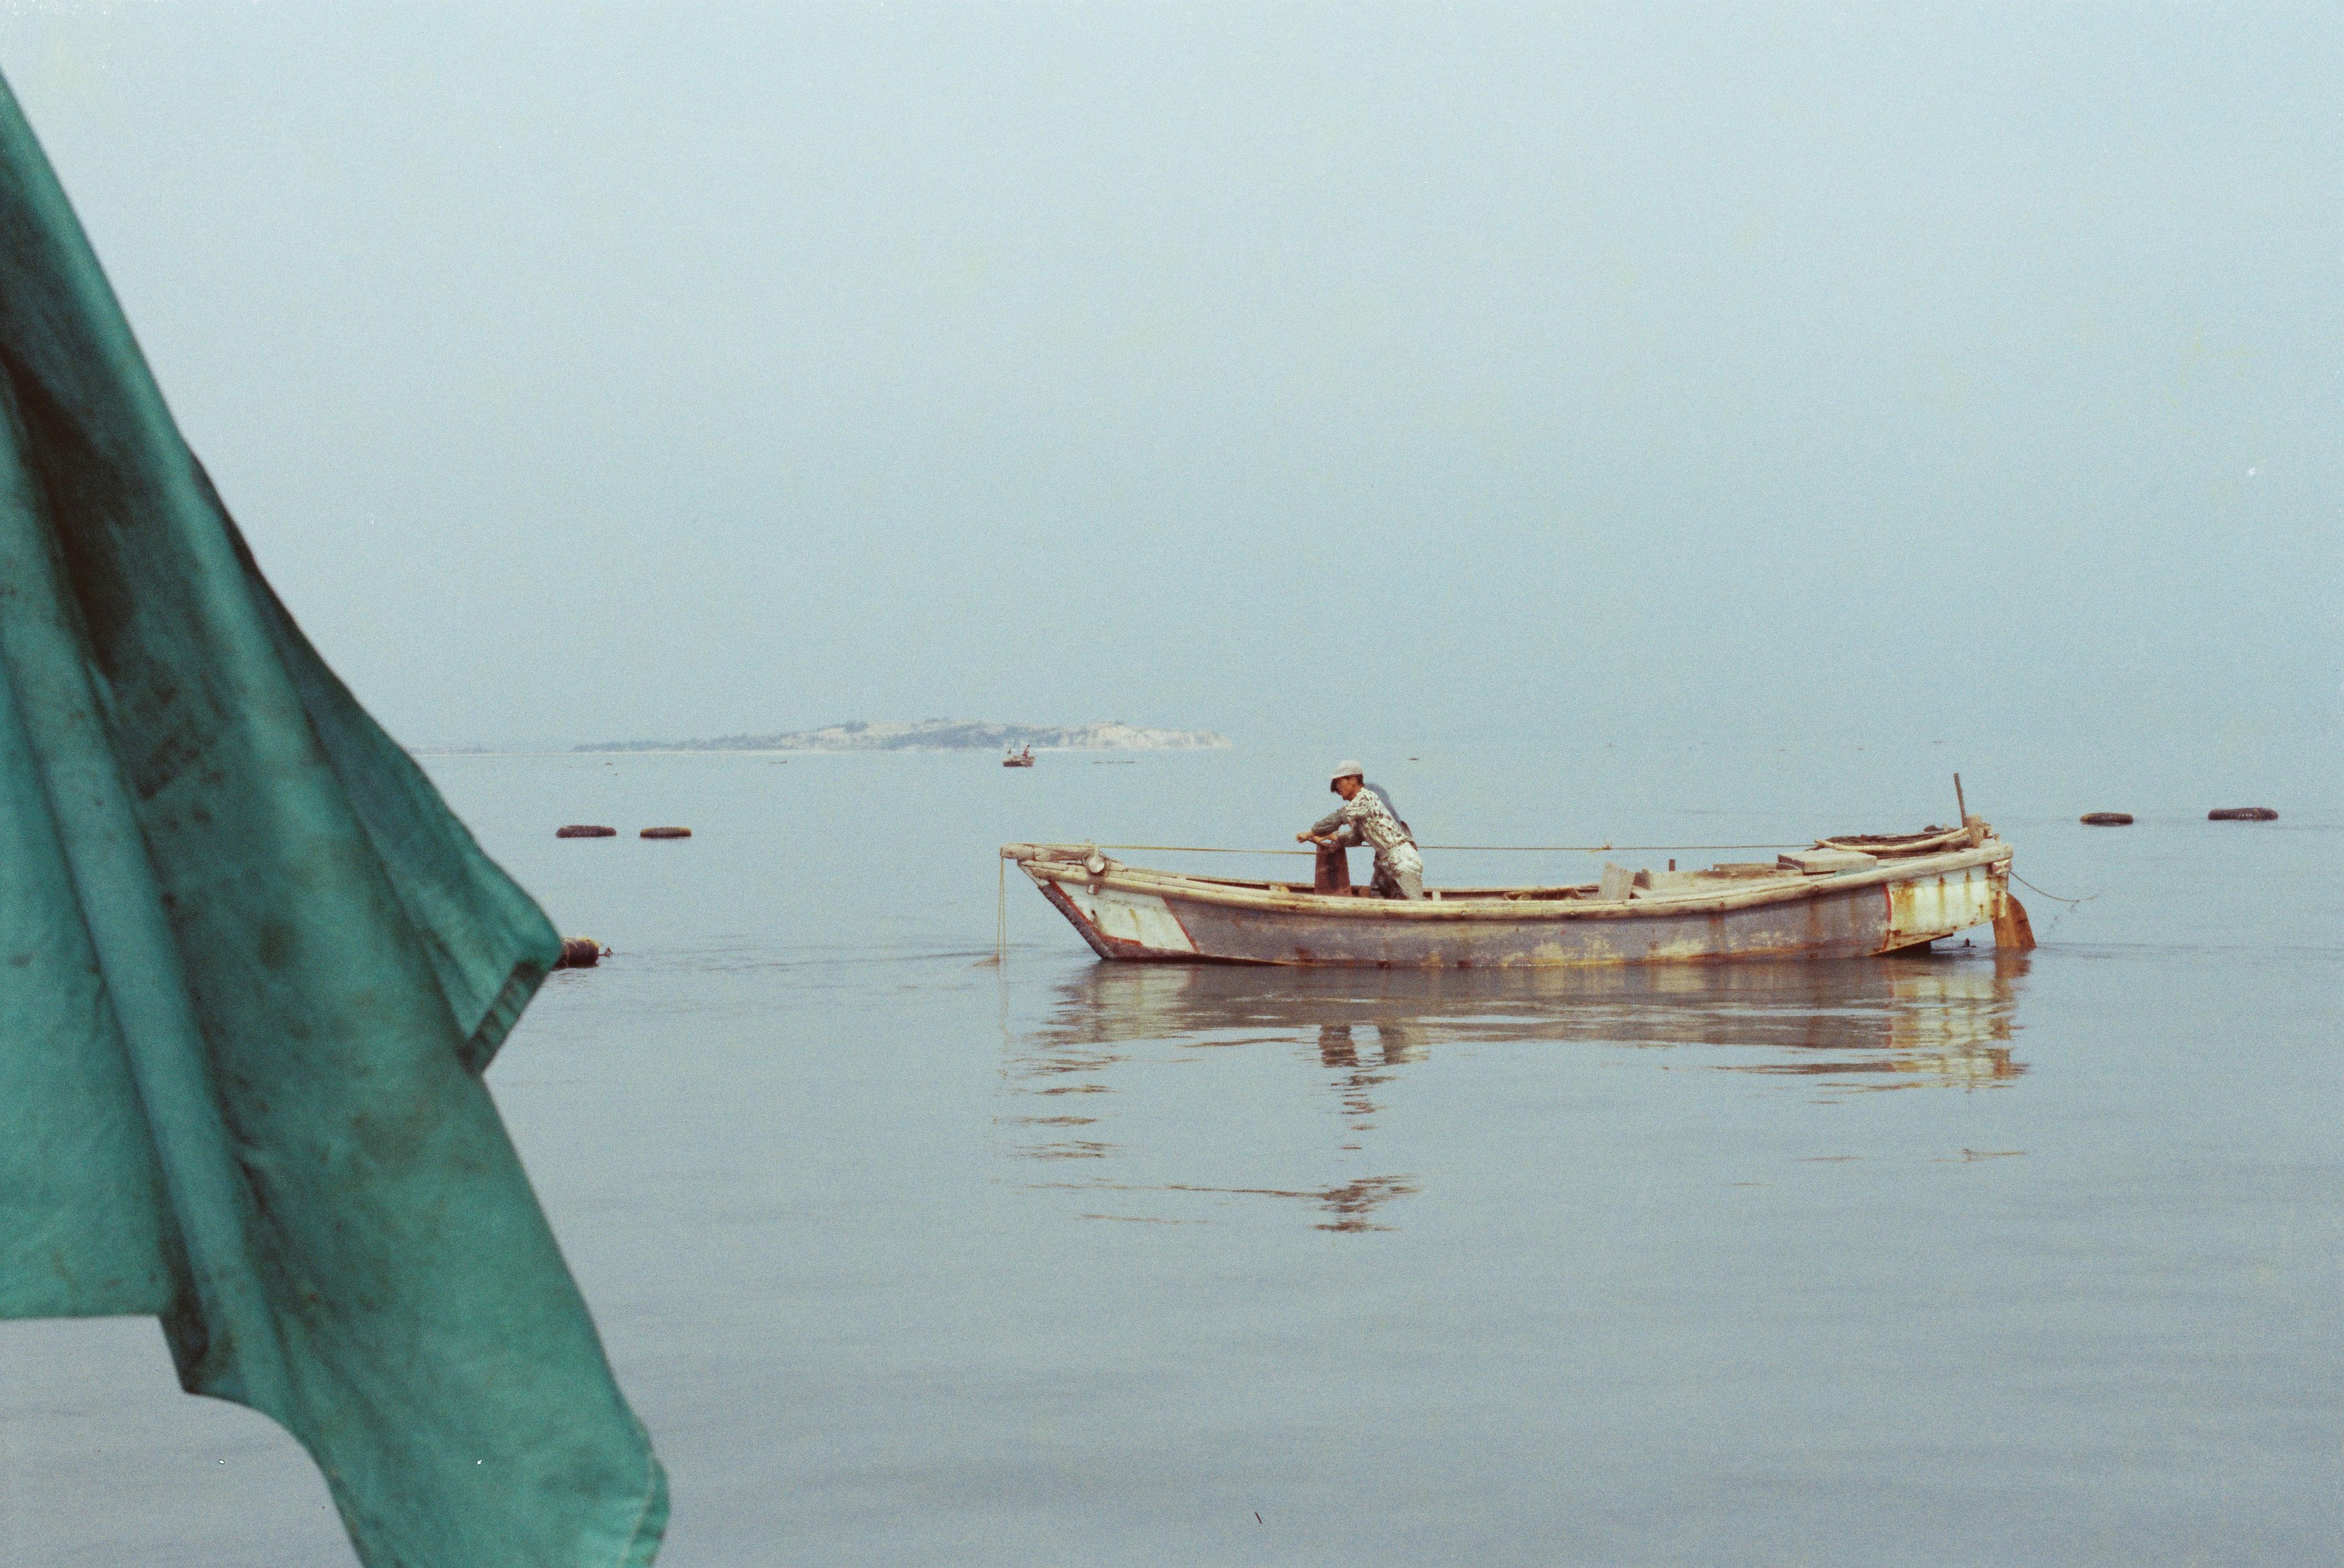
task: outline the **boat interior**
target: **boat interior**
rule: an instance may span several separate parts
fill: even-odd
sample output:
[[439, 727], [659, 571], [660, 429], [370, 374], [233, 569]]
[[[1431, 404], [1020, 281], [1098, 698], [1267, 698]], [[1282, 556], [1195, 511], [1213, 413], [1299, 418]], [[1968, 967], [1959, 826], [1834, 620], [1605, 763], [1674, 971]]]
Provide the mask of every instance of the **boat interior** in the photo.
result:
[[[1501, 899], [1514, 901], [1599, 900], [1616, 901], [1630, 889], [1660, 893], [1691, 892], [1725, 883], [1759, 879], [1793, 878], [1802, 873], [1770, 863], [1726, 864], [1698, 871], [1633, 871], [1617, 889], [1601, 880], [1583, 884], [1546, 885], [1425, 886], [1430, 900]], [[1197, 883], [1291, 894], [1323, 893], [1329, 895], [1370, 898], [1380, 896], [1371, 885], [1321, 889], [1307, 884], [1160, 872]]]
[[[1975, 817], [1961, 828], [1932, 825], [1917, 833], [1900, 835], [1846, 835], [1817, 839], [1810, 849], [1786, 852], [1770, 862], [1726, 862], [1697, 869], [1640, 870], [1607, 864], [1598, 880], [1575, 885], [1425, 886], [1428, 900], [1586, 901], [1618, 902], [1639, 894], [1682, 895], [1717, 889], [1721, 885], [1758, 880], [1792, 879], [1866, 867], [1881, 860], [1906, 858], [1966, 847], [1984, 841], [1992, 829]], [[1280, 894], [1379, 897], [1373, 888], [1350, 883], [1347, 867], [1329, 879], [1323, 868], [1317, 884], [1220, 876], [1157, 869], [1150, 873], [1199, 884]], [[1076, 857], [1097, 852], [1086, 846], [1048, 846]], [[1046, 850], [1043, 858], [1060, 858]]]

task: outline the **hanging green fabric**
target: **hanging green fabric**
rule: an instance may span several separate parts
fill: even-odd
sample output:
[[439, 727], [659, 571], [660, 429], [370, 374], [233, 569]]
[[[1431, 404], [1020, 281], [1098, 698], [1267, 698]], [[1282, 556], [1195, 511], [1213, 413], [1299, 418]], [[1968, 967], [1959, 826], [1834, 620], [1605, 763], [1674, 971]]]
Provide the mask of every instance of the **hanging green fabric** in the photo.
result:
[[560, 951], [546, 917], [481, 852], [416, 767], [327, 670], [274, 597], [170, 417], [85, 238], [12, 93], [0, 83], [0, 1316], [158, 1315], [186, 1388], [262, 1410], [291, 1431], [320, 1465], [361, 1560], [373, 1568], [557, 1568], [649, 1563], [666, 1522], [665, 1480], [630, 1409], [480, 1076]]

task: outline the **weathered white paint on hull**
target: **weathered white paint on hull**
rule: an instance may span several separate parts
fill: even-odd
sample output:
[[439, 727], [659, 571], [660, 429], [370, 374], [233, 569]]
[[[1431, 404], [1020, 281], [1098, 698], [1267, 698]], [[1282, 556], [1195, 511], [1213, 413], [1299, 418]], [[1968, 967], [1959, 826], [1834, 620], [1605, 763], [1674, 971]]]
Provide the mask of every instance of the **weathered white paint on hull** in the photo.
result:
[[1896, 947], [1948, 936], [1993, 920], [1998, 910], [1998, 896], [2006, 895], [2006, 864], [2000, 887], [1987, 866], [1973, 865], [1932, 876], [1888, 884], [1890, 946]]
[[[1095, 940], [1092, 945], [1108, 957], [1194, 958], [1200, 952], [1164, 897], [1109, 887], [1062, 884], [1062, 893], [1079, 930], [1087, 924], [1086, 936], [1094, 935], [1109, 945], [1106, 948]], [[1122, 951], [1124, 944], [1138, 951]]]

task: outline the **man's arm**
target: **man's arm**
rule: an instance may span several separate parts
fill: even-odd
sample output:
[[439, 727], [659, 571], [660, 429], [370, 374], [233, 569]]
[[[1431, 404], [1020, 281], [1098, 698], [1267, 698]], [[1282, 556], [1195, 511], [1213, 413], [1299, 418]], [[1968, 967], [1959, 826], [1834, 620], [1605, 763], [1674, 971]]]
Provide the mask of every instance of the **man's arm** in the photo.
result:
[[1362, 842], [1357, 829], [1351, 823], [1350, 803], [1347, 802], [1313, 824], [1310, 828], [1297, 835], [1298, 841], [1330, 838], [1348, 845]]
[[1325, 836], [1332, 834], [1344, 825], [1341, 808], [1339, 807], [1313, 824], [1308, 832], [1313, 836]]

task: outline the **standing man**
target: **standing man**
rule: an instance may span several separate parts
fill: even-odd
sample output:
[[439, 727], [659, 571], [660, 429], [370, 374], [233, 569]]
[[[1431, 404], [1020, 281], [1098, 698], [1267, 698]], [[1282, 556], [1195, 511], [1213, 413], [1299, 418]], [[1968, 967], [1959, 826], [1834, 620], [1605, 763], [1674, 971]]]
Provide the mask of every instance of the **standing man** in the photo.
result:
[[1387, 898], [1415, 899], [1423, 897], [1421, 857], [1406, 826], [1390, 809], [1380, 793], [1365, 787], [1361, 765], [1347, 760], [1336, 768], [1329, 787], [1342, 798], [1342, 804], [1297, 837], [1298, 841], [1324, 845], [1340, 842], [1365, 842], [1374, 852], [1374, 889]]

